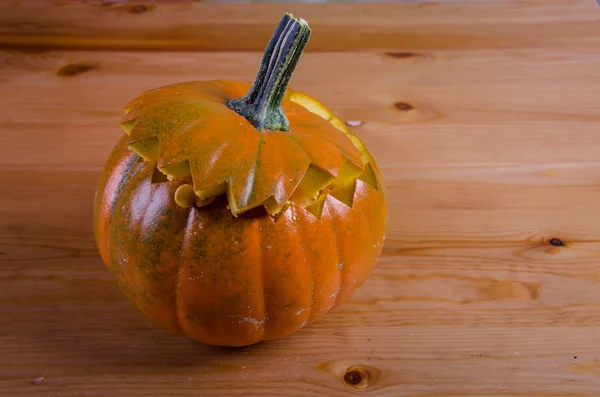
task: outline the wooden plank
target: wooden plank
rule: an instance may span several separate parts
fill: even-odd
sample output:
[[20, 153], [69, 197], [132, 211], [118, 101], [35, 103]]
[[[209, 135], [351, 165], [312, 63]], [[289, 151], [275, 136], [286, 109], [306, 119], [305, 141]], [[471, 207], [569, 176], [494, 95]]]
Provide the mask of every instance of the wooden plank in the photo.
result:
[[[413, 298], [370, 304], [360, 297], [334, 311], [322, 322], [286, 339], [253, 347], [232, 350], [208, 348], [157, 330], [136, 314], [122, 298], [98, 259], [86, 261], [72, 258], [54, 262], [47, 260], [33, 271], [14, 276], [2, 274], [2, 291], [17, 289], [24, 293], [3, 295], [0, 313], [13, 326], [2, 329], [0, 344], [4, 353], [0, 359], [3, 369], [0, 379], [1, 395], [44, 395], [60, 390], [60, 395], [75, 396], [82, 391], [94, 397], [116, 392], [120, 395], [147, 395], [160, 390], [168, 390], [171, 395], [253, 395], [276, 394], [286, 390], [287, 395], [347, 395], [353, 390], [342, 382], [346, 369], [357, 364], [379, 369], [383, 373], [370, 389], [372, 395], [426, 395], [451, 396], [455, 389], [465, 396], [557, 396], [561, 395], [594, 396], [598, 386], [594, 357], [598, 352], [596, 330], [598, 305], [577, 303], [585, 293], [567, 279], [544, 279], [541, 299], [561, 302], [557, 308], [535, 301], [501, 300], [503, 288], [498, 288], [499, 295], [487, 302], [456, 305]], [[434, 282], [421, 292], [426, 296], [439, 295], [439, 286]], [[360, 291], [375, 290], [377, 274]], [[34, 386], [28, 383], [41, 376], [45, 378], [41, 384]], [[490, 376], [473, 379], [483, 368]], [[466, 278], [457, 272], [456, 279]], [[20, 267], [8, 265], [16, 272]]]
[[[316, 325], [283, 340], [244, 349], [212, 349], [167, 334], [151, 326], [125, 302], [98, 258], [86, 254], [87, 245], [82, 245], [81, 255], [55, 255], [52, 244], [28, 245], [28, 250], [42, 255], [24, 257], [17, 253], [8, 253], [0, 280], [0, 314], [12, 325], [1, 329], [0, 345], [5, 353], [1, 358], [0, 395], [38, 395], [60, 390], [62, 395], [73, 396], [82, 391], [94, 396], [116, 393], [123, 395], [147, 395], [157, 390], [169, 390], [173, 395], [186, 396], [202, 391], [203, 395], [258, 395], [286, 390], [289, 395], [347, 395], [351, 389], [342, 381], [346, 369], [357, 364], [379, 369], [383, 374], [371, 388], [372, 395], [424, 395], [451, 396], [451, 390], [460, 390], [461, 395], [486, 396], [512, 395], [529, 396], [565, 395], [593, 396], [598, 385], [594, 355], [598, 353], [596, 330], [600, 309], [592, 293], [600, 280], [591, 273], [577, 274], [577, 261], [564, 261], [565, 251], [548, 256], [547, 248], [533, 241], [519, 245], [518, 264], [508, 268], [501, 261], [513, 262], [515, 242], [477, 244], [467, 239], [462, 242], [430, 244], [418, 253], [417, 244], [404, 244], [405, 253], [400, 257], [388, 251], [373, 276], [355, 296]], [[568, 247], [567, 258], [574, 252], [586, 253], [586, 245]], [[597, 257], [598, 243], [587, 244], [588, 253]], [[471, 376], [483, 369], [491, 374], [476, 381]], [[43, 375], [43, 383], [34, 387], [28, 382]], [[539, 259], [527, 258], [523, 251], [538, 252]], [[555, 270], [548, 269], [546, 257], [554, 258]], [[468, 258], [478, 249], [480, 253], [477, 262]], [[446, 270], [441, 256], [452, 258]], [[64, 248], [76, 246], [78, 241], [63, 243]], [[586, 258], [592, 270], [597, 260]], [[430, 267], [422, 268], [427, 262], [436, 267], [438, 274]], [[460, 297], [475, 298], [469, 301], [459, 301]], [[525, 236], [514, 236], [516, 242]]]
[[289, 11], [308, 20], [315, 31], [307, 51], [337, 51], [381, 49], [402, 51], [451, 49], [456, 50], [506, 48], [568, 48], [580, 50], [598, 50], [600, 43], [600, 15], [593, 1], [553, 1], [441, 2], [386, 3], [378, 4], [352, 3], [306, 4], [299, 3], [261, 4], [204, 4], [200, 2], [168, 3], [77, 2], [33, 0], [7, 0], [0, 3], [0, 48], [147, 50], [216, 51], [262, 51], [276, 23], [284, 12]]
[[[321, 99], [351, 124], [375, 155], [385, 175], [390, 205], [389, 231], [381, 260], [368, 281], [345, 303], [316, 324], [288, 338], [241, 349], [212, 349], [153, 327], [125, 301], [97, 254], [92, 233], [92, 196], [104, 159], [122, 132], [117, 125], [122, 105], [142, 90], [177, 81], [223, 78], [249, 80], [254, 76], [266, 38], [283, 5], [151, 4], [146, 12], [131, 14], [132, 5], [67, 2], [10, 1], [0, 3], [0, 44], [13, 49], [0, 52], [0, 362], [0, 396], [344, 396], [356, 394], [408, 397], [597, 397], [600, 386], [599, 286], [600, 140], [600, 48], [597, 7], [594, 3], [558, 1], [383, 5], [289, 4], [294, 13], [310, 18], [315, 34], [311, 52], [305, 54], [292, 85]], [[356, 365], [372, 374], [367, 388], [358, 390], [347, 383], [346, 373]], [[337, 28], [355, 26], [345, 38]], [[219, 51], [197, 53], [174, 49]]]
[[[379, 159], [390, 188], [404, 193], [390, 196], [397, 208], [392, 209], [392, 225], [402, 222], [403, 236], [434, 229], [440, 233], [455, 231], [457, 222], [479, 233], [501, 225], [506, 214], [511, 213], [518, 231], [533, 224], [548, 231], [596, 231], [587, 214], [588, 205], [595, 206], [594, 197], [584, 193], [598, 183], [598, 92], [590, 81], [600, 81], [600, 55], [574, 52], [556, 58], [550, 51], [541, 50], [520, 54], [510, 51], [433, 53], [430, 58], [400, 59], [378, 54], [308, 54], [294, 79], [295, 87], [319, 97], [346, 120], [362, 121], [355, 129]], [[217, 54], [88, 52], [31, 54], [4, 52], [0, 77], [11, 94], [0, 98], [1, 107], [19, 109], [0, 120], [0, 145], [14, 149], [1, 156], [0, 167], [31, 181], [31, 173], [46, 169], [72, 172], [44, 175], [35, 187], [41, 212], [66, 188], [70, 200], [90, 201], [97, 175], [106, 156], [122, 132], [117, 125], [121, 113], [120, 106], [143, 90], [175, 81], [218, 78], [251, 79], [261, 55], [224, 53]], [[83, 205], [81, 215], [56, 213], [43, 230], [53, 230], [73, 218], [74, 235], [88, 232], [91, 210]], [[97, 67], [75, 76], [61, 76], [56, 73], [72, 64], [89, 64]], [[26, 187], [6, 195], [17, 207], [30, 191]], [[57, 188], [58, 178], [76, 176], [80, 182]], [[4, 218], [17, 225], [22, 216], [8, 210]], [[566, 189], [562, 198], [556, 198], [550, 193], [559, 185]], [[407, 216], [401, 209], [409, 208], [416, 221], [409, 225]], [[93, 183], [85, 183], [86, 194], [74, 188], [89, 178]], [[562, 206], [572, 208], [562, 217], [556, 210]], [[411, 110], [397, 109], [396, 103], [410, 104]], [[444, 218], [430, 209], [444, 210]], [[74, 202], [64, 208], [78, 209]], [[57, 191], [41, 190], [46, 186]]]
[[[552, 163], [558, 163], [565, 170], [556, 172], [564, 182], [573, 163], [590, 164], [596, 162], [600, 93], [593, 82], [600, 80], [600, 54], [565, 50], [558, 56], [552, 51], [543, 50], [523, 52], [507, 51], [433, 52], [424, 57], [401, 59], [377, 53], [306, 54], [292, 81], [292, 86], [319, 98], [344, 119], [362, 123], [356, 130], [380, 159], [385, 172], [432, 165], [493, 164], [519, 172], [519, 164], [535, 164], [539, 172], [552, 172]], [[124, 104], [144, 90], [175, 82], [194, 80], [228, 79], [248, 81], [254, 77], [260, 58], [259, 53], [165, 53], [53, 52], [38, 54], [6, 51], [0, 54], [0, 80], [8, 95], [0, 96], [0, 106], [5, 109], [19, 109], [0, 118], [0, 145], [14, 148], [0, 158], [0, 167], [99, 167], [122, 132], [118, 124]], [[60, 71], [73, 65], [95, 65], [91, 69], [72, 76], [59, 75]], [[511, 173], [496, 172], [496, 178], [510, 178]], [[22, 139], [23, 134], [36, 136], [36, 140]], [[484, 169], [470, 175], [486, 175]], [[35, 150], [41, 145], [53, 150]]]

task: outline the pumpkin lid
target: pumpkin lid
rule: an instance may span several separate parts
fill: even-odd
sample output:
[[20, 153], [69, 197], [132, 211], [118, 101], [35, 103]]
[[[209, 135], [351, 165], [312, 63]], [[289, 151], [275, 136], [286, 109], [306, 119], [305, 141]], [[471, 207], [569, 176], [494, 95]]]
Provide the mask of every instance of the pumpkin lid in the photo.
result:
[[226, 194], [233, 216], [263, 205], [271, 215], [277, 215], [291, 200], [318, 212], [319, 197], [326, 191], [343, 190], [358, 178], [370, 181], [372, 186], [378, 185], [369, 162], [370, 157], [361, 142], [348, 131], [342, 123], [318, 102], [303, 94], [287, 89], [287, 84], [311, 33], [306, 22], [286, 14], [275, 31], [267, 48], [254, 84], [227, 81], [189, 82], [170, 85], [145, 92], [125, 106], [126, 113], [121, 124], [130, 137], [129, 147], [148, 161], [156, 161], [158, 170], [170, 180], [181, 179], [190, 181], [192, 185], [182, 185], [175, 194], [175, 201], [182, 206], [203, 205], [211, 202], [217, 195]]

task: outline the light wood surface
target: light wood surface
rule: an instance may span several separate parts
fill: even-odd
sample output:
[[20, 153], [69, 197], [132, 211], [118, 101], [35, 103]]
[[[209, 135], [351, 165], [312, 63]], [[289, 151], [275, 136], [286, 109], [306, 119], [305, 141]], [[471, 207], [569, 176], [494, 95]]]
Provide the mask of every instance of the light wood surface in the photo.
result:
[[[454, 2], [450, 3], [289, 5], [151, 4], [142, 12], [132, 12], [133, 4], [9, 1], [0, 3], [0, 280], [0, 396], [336, 396], [461, 397], [600, 396], [600, 209], [600, 10], [594, 1]], [[372, 277], [345, 303], [317, 324], [282, 340], [239, 349], [209, 348], [153, 327], [126, 302], [97, 254], [92, 233], [92, 196], [103, 161], [122, 132], [118, 125], [122, 105], [142, 90], [177, 81], [215, 79], [252, 80], [272, 27], [286, 9], [309, 20], [315, 34], [292, 82], [293, 87], [320, 98], [351, 124], [376, 156], [386, 178], [390, 204], [389, 234], [382, 257]]]

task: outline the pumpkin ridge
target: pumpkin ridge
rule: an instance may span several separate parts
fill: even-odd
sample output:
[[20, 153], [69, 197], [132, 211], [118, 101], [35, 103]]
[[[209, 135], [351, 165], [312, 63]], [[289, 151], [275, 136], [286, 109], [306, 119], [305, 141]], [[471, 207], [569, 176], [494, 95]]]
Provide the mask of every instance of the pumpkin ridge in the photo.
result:
[[96, 233], [106, 236], [106, 246], [101, 246], [101, 253], [106, 254], [105, 260], [108, 268], [112, 271], [112, 260], [110, 252], [110, 238], [108, 238], [109, 228], [123, 189], [126, 185], [131, 171], [141, 158], [134, 153], [125, 160], [119, 163], [116, 168], [117, 170], [114, 175], [118, 177], [107, 178], [106, 184], [110, 186], [109, 181], [115, 184], [113, 193], [110, 202], [106, 204], [108, 210], [107, 212], [109, 215], [105, 225], [106, 230], [98, 230]]
[[269, 323], [269, 317], [267, 311], [267, 306], [265, 288], [265, 256], [264, 252], [265, 248], [263, 244], [263, 237], [260, 231], [260, 225], [258, 229], [254, 229], [257, 235], [258, 243], [261, 248], [258, 252], [259, 255], [258, 262], [260, 265], [260, 280], [262, 292], [262, 308], [263, 318], [262, 320], [258, 320], [261, 325], [262, 333], [261, 339], [265, 339], [266, 335], [268, 335], [267, 327]]
[[180, 248], [178, 252], [178, 257], [176, 270], [175, 277], [175, 281], [174, 306], [175, 316], [178, 325], [184, 334], [189, 335], [185, 328], [183, 324], [182, 317], [184, 314], [181, 310], [181, 287], [180, 289], [181, 282], [181, 278], [182, 268], [187, 262], [183, 260], [183, 258], [186, 240], [186, 236], [190, 228], [190, 224], [193, 223], [194, 217], [194, 213], [193, 209], [189, 209], [188, 215], [183, 235], [185, 236], [181, 241]]
[[[169, 151], [163, 147], [167, 144], [160, 137], [156, 137], [158, 141], [157, 166], [158, 170], [159, 169], [171, 166], [175, 166], [180, 163], [187, 161], [189, 162], [189, 158], [185, 158], [185, 160], [177, 161], [177, 155], [181, 155], [179, 153], [175, 154], [167, 155]], [[202, 120], [198, 119], [193, 121], [188, 125], [182, 128], [181, 134], [185, 133], [189, 130], [201, 124]], [[229, 140], [224, 142], [224, 146], [231, 141]], [[191, 166], [190, 168], [190, 174], [192, 173]], [[168, 175], [167, 173], [163, 172], [163, 174]], [[170, 143], [173, 145], [173, 142]]]
[[261, 145], [262, 140], [260, 140], [257, 146], [255, 157], [252, 165], [249, 169], [249, 173], [244, 184], [243, 196], [238, 198], [236, 205], [236, 207], [238, 203], [247, 203], [252, 201], [256, 194], [255, 186], [256, 180], [256, 176], [260, 154], [262, 143]]
[[325, 201], [324, 207], [327, 206], [327, 217], [328, 215], [327, 223], [333, 232], [333, 238], [335, 245], [335, 251], [337, 258], [337, 263], [336, 267], [339, 271], [339, 284], [336, 290], [336, 295], [334, 301], [333, 308], [339, 303], [340, 295], [343, 286], [344, 274], [344, 265], [342, 259], [341, 251], [341, 247], [339, 241], [339, 233], [335, 227], [332, 221], [332, 214], [330, 208]]
[[317, 167], [328, 173], [333, 177], [337, 177], [337, 171], [334, 175], [331, 171], [324, 168], [315, 163], [315, 161], [314, 156], [311, 155], [304, 146], [297, 138], [295, 135], [290, 134], [288, 137], [291, 140], [305, 153], [310, 160], [310, 165]]
[[[315, 139], [315, 135], [321, 140], [337, 148], [341, 155], [358, 168], [362, 169], [363, 164], [362, 155], [363, 154], [360, 148], [352, 141], [348, 135], [325, 120], [319, 117], [319, 121], [325, 121], [325, 123], [316, 124], [316, 127], [331, 128], [337, 133], [341, 133], [349, 145], [345, 148], [338, 145], [334, 138], [328, 136], [323, 134], [317, 134], [309, 128], [305, 128], [300, 130], [297, 129], [293, 131], [297, 136], [301, 136], [310, 140]], [[357, 158], [353, 157], [348, 151], [357, 151]]]
[[[305, 176], [307, 171], [301, 166], [302, 162], [299, 161], [300, 166], [299, 167], [302, 176], [300, 178], [295, 184], [291, 190], [291, 195], [286, 197], [285, 192], [290, 189], [286, 189], [286, 178], [288, 178], [286, 172], [291, 171], [289, 170], [284, 170], [282, 166], [278, 176], [274, 185], [275, 187], [275, 195], [272, 196], [279, 206], [283, 206], [288, 200], [291, 200], [292, 196]], [[310, 167], [311, 158], [304, 150], [290, 150], [286, 151], [285, 149], [289, 149], [295, 143], [289, 139], [291, 135], [290, 134], [280, 135], [279, 139], [270, 139], [277, 150], [274, 151], [276, 160], [283, 159], [284, 155], [281, 153], [286, 153], [293, 152], [300, 155], [303, 159], [306, 168]], [[296, 164], [296, 160], [285, 164], [289, 168], [294, 169], [294, 167], [289, 164]]]
[[344, 289], [345, 285], [345, 279], [347, 278], [349, 270], [345, 261], [342, 244], [340, 243], [341, 239], [341, 235], [340, 232], [336, 226], [335, 220], [334, 218], [338, 216], [335, 206], [329, 205], [330, 204], [326, 201], [325, 205], [327, 206], [328, 215], [330, 224], [334, 232], [333, 234], [336, 248], [336, 252], [338, 256], [338, 262], [337, 266], [340, 271], [339, 287], [338, 292], [335, 298], [334, 306], [338, 305], [342, 297], [342, 293]]
[[[306, 233], [306, 225], [301, 221], [299, 229], [302, 237], [298, 239], [299, 241], [300, 249], [303, 253], [303, 257], [307, 267], [310, 281], [310, 285], [311, 293], [310, 303], [307, 308], [302, 309], [295, 313], [299, 315], [304, 311], [308, 310], [309, 313], [306, 322], [310, 323], [316, 312], [314, 309], [315, 301], [315, 275], [312, 271], [310, 261], [307, 260], [307, 251], [303, 245], [303, 243], [306, 239], [305, 235]], [[302, 215], [306, 216], [306, 214], [302, 214]]]

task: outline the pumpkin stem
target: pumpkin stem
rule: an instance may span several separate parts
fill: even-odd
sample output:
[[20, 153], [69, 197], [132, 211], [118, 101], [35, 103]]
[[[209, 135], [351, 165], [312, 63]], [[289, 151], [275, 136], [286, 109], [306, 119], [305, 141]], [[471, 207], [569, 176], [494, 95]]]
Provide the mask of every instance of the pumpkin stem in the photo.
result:
[[291, 14], [286, 13], [277, 27], [267, 46], [255, 80], [247, 94], [240, 98], [228, 101], [226, 105], [249, 121], [259, 130], [263, 129], [289, 131], [289, 123], [281, 107], [281, 103], [283, 99], [290, 79], [311, 34], [311, 30], [303, 19], [295, 19]]

